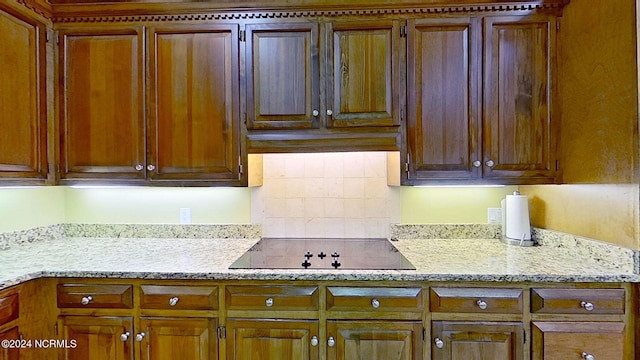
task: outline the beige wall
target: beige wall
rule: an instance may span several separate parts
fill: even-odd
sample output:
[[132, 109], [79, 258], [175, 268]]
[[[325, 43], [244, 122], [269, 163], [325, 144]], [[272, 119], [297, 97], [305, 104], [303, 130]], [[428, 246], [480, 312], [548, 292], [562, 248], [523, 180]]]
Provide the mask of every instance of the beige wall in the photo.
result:
[[45, 226], [65, 222], [65, 195], [63, 187], [33, 187], [31, 188], [0, 188], [0, 232], [7, 232], [27, 229], [40, 226]]
[[638, 177], [638, 119], [637, 34], [635, 0], [610, 0], [604, 1], [572, 0], [564, 12], [559, 34], [561, 49], [559, 81], [562, 113], [560, 159], [565, 185], [555, 186], [520, 186], [521, 192], [532, 197], [532, 225], [602, 240], [640, 250], [638, 223], [639, 194]]

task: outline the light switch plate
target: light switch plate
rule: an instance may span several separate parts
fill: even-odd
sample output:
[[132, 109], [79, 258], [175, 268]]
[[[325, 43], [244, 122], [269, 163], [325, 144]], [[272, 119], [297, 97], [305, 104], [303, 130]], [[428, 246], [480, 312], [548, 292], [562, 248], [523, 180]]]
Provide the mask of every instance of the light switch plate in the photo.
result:
[[502, 209], [500, 208], [488, 208], [487, 215], [487, 220], [488, 224], [491, 224], [498, 225], [502, 223], [502, 213], [501, 215]]
[[191, 208], [180, 208], [180, 224], [191, 224]]

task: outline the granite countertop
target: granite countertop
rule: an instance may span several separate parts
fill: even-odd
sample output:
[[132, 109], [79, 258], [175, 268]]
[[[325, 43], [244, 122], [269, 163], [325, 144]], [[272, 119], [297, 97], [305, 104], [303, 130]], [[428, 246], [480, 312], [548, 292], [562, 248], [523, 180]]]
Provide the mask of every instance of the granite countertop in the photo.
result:
[[458, 281], [557, 282], [640, 282], [640, 275], [635, 273], [633, 261], [620, 261], [620, 253], [605, 251], [596, 253], [591, 249], [564, 246], [538, 246], [527, 248], [507, 245], [494, 238], [464, 239], [424, 239], [402, 238], [392, 243], [415, 266], [415, 270], [230, 270], [229, 266], [259, 239], [217, 238], [201, 239], [191, 238], [67, 237], [20, 244], [0, 250], [0, 289], [38, 277], [76, 277], [168, 279], [338, 280]]

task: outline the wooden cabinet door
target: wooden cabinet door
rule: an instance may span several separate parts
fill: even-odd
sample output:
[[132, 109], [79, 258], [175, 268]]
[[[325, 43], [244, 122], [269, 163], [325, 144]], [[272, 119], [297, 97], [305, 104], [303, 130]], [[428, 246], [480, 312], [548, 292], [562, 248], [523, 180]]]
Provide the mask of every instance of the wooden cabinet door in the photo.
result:
[[432, 321], [432, 360], [519, 360], [524, 359], [524, 329], [521, 323], [507, 322], [462, 322]]
[[316, 128], [319, 124], [319, 98], [318, 25], [314, 23], [288, 23], [286, 24], [250, 24], [246, 26], [246, 55], [247, 129]]
[[529, 182], [553, 182], [556, 175], [556, 133], [557, 121], [554, 109], [556, 46], [556, 32], [555, 19], [551, 16], [527, 16], [525, 17], [486, 17], [484, 27], [485, 56], [484, 79], [484, 129], [483, 144], [484, 150], [483, 167], [484, 177], [491, 179], [508, 179], [527, 178]]
[[140, 349], [141, 353], [139, 360], [169, 360], [178, 359], [201, 360], [214, 360], [218, 358], [217, 335], [216, 331], [217, 323], [216, 319], [204, 318], [151, 318], [143, 317], [140, 321], [140, 329], [145, 335], [141, 343]]
[[318, 321], [312, 320], [289, 320], [279, 319], [275, 320], [263, 319], [234, 319], [227, 319], [226, 336], [226, 346], [227, 360], [315, 360], [319, 359], [318, 330]]
[[584, 359], [590, 354], [596, 359], [621, 360], [632, 358], [632, 354], [625, 354], [625, 324], [621, 322], [533, 322], [532, 327], [532, 360], [551, 360]]
[[239, 78], [238, 25], [209, 25], [194, 27], [180, 26], [152, 28], [150, 32], [149, 48], [151, 79], [149, 99], [151, 104], [149, 127], [148, 166], [154, 170], [148, 172], [148, 177], [153, 180], [180, 179], [237, 182], [239, 178], [240, 132], [238, 115], [239, 107]]
[[46, 141], [47, 137], [46, 112], [46, 61], [45, 54], [46, 30], [45, 25], [27, 17], [17, 14], [0, 4], [0, 49], [0, 69], [3, 69], [0, 79], [0, 179], [44, 180], [47, 176], [47, 150]]
[[58, 321], [59, 337], [70, 342], [74, 339], [77, 346], [59, 350], [59, 359], [72, 360], [130, 360], [134, 359], [133, 346], [133, 319], [129, 317], [83, 316], [63, 316]]
[[327, 358], [331, 360], [370, 360], [374, 359], [395, 360], [421, 360], [423, 347], [422, 338], [423, 326], [421, 321], [362, 321], [328, 320], [327, 325], [327, 337], [328, 345]]
[[[0, 347], [0, 360], [20, 360], [20, 351], [19, 347], [6, 347], [2, 346], [4, 347]], [[15, 326], [0, 332], [0, 340], [16, 340], [20, 339], [19, 327]]]
[[459, 18], [457, 19], [432, 19], [410, 20], [408, 24], [407, 36], [408, 46], [408, 84], [407, 153], [409, 168], [406, 176], [408, 181], [425, 180], [473, 179], [481, 176], [479, 147], [480, 87], [481, 36], [479, 19]]
[[335, 22], [326, 24], [328, 44], [331, 62], [327, 66], [328, 77], [327, 90], [327, 127], [368, 126], [391, 126], [400, 124], [400, 77], [399, 55], [400, 25], [399, 21], [381, 20], [374, 22]]
[[143, 84], [143, 34], [140, 27], [111, 27], [105, 28], [61, 31], [59, 52], [60, 102], [60, 138], [61, 175], [62, 179], [108, 177], [113, 179], [122, 178], [145, 179], [145, 150]]

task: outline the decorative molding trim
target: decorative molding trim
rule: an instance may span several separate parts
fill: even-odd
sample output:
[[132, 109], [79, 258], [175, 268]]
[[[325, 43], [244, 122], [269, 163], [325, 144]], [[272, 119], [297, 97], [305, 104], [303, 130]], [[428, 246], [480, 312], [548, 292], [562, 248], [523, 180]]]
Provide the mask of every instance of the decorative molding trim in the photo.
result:
[[52, 9], [49, 3], [37, 0], [17, 0], [17, 2], [33, 12], [48, 19], [52, 19]]
[[[132, 22], [202, 21], [221, 20], [239, 20], [293, 18], [323, 17], [360, 16], [400, 15], [460, 14], [485, 12], [489, 13], [539, 11], [560, 11], [565, 4], [564, 2], [554, 2], [552, 3], [523, 3], [463, 5], [416, 7], [353, 9], [339, 9], [299, 10], [270, 10], [250, 9], [242, 11], [213, 9], [209, 11], [202, 10], [198, 13], [164, 14], [145, 14], [97, 16], [71, 15], [54, 17], [53, 21], [57, 23], [87, 23]], [[25, 2], [31, 0], [19, 0]]]

